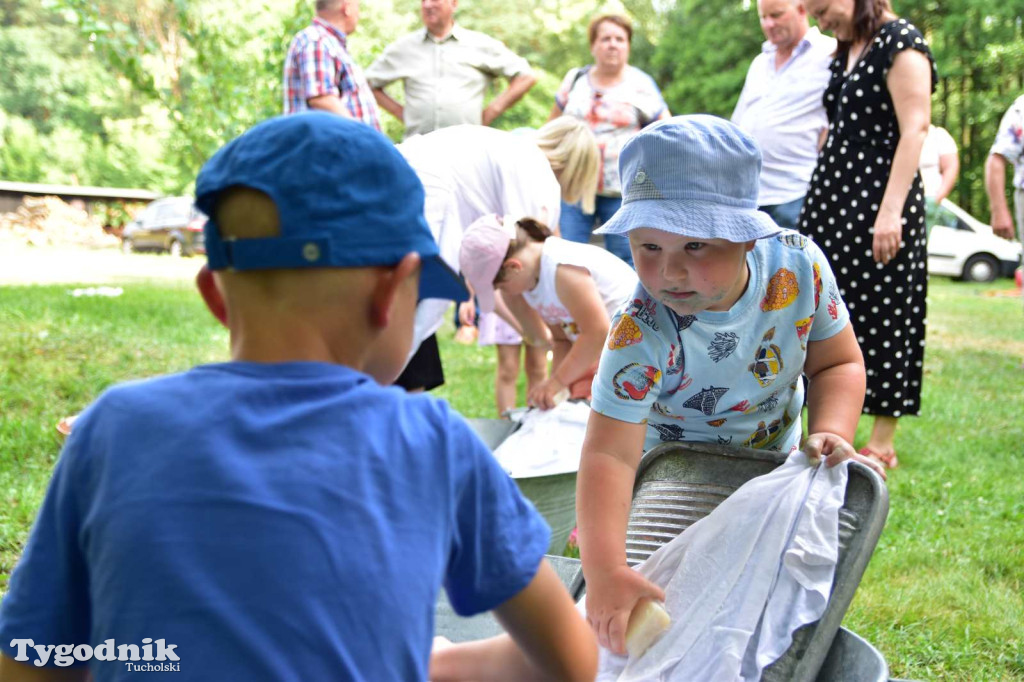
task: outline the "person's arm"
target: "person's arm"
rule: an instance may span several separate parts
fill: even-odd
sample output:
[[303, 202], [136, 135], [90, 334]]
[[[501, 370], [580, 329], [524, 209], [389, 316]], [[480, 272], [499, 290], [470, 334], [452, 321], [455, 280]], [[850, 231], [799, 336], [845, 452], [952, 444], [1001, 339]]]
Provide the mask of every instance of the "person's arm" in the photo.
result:
[[594, 635], [576, 610], [572, 600], [555, 571], [546, 560], [542, 560], [536, 575], [524, 590], [495, 609], [495, 615], [508, 634], [484, 640], [438, 648], [431, 656], [429, 675], [430, 682], [453, 682], [458, 680], [522, 682], [536, 680], [592, 682], [597, 673], [597, 649]]
[[55, 667], [38, 667], [30, 662], [25, 663], [17, 661], [3, 653], [0, 653], [0, 680], [7, 682], [84, 682], [92, 679], [87, 666], [81, 666], [61, 668]]
[[525, 72], [516, 75], [510, 79], [508, 87], [488, 104], [482, 114], [482, 125], [489, 125], [505, 111], [522, 98], [538, 80], [532, 72]]
[[378, 105], [400, 121], [404, 123], [404, 107], [384, 90], [394, 82], [406, 78], [408, 74], [407, 67], [403, 66], [409, 58], [405, 41], [402, 39], [387, 46], [381, 54], [366, 69], [364, 73], [365, 79], [370, 86], [374, 97]]
[[352, 114], [347, 109], [338, 95], [328, 94], [330, 95], [321, 95], [307, 99], [308, 106], [312, 109], [325, 111], [343, 116], [349, 118], [353, 118]]
[[803, 452], [813, 459], [824, 456], [828, 467], [834, 466], [847, 459], [854, 459], [867, 465], [886, 479], [885, 469], [875, 460], [855, 453], [852, 444], [865, 395], [866, 375], [862, 354], [851, 324], [847, 323], [843, 330], [828, 339], [809, 342], [804, 370], [808, 378], [807, 409], [808, 419], [808, 436], [802, 446]]
[[625, 654], [625, 632], [631, 610], [641, 598], [648, 598], [664, 601], [664, 592], [626, 564], [625, 542], [628, 519], [636, 470], [641, 457], [646, 429], [646, 423], [628, 423], [591, 411], [583, 446], [577, 484], [577, 513], [581, 559], [587, 588], [586, 598], [587, 620], [596, 633], [600, 644], [616, 653]]
[[997, 153], [990, 153], [985, 163], [985, 185], [990, 205], [991, 225], [995, 234], [1006, 239], [1014, 239], [1014, 222], [1007, 202], [1005, 188], [1007, 161], [1003, 156]]
[[402, 105], [393, 98], [382, 88], [373, 87], [371, 88], [375, 99], [379, 106], [400, 121], [404, 122], [404, 109]]
[[831, 432], [851, 442], [854, 438], [864, 399], [866, 387], [866, 374], [862, 353], [851, 324], [847, 323], [840, 332], [826, 339], [808, 342], [804, 371], [809, 381], [807, 396], [808, 433]]
[[928, 57], [914, 49], [906, 49], [895, 56], [887, 78], [887, 87], [891, 97], [900, 132], [900, 139], [897, 145], [882, 201], [875, 219], [872, 252], [874, 261], [885, 264], [894, 258], [901, 247], [903, 209], [919, 164], [921, 148], [927, 135], [931, 115], [930, 102], [931, 69]]
[[819, 153], [823, 148], [827, 139], [828, 135], [828, 126], [826, 125], [820, 130], [818, 138], [817, 147]]
[[587, 270], [578, 267], [562, 265], [557, 268], [555, 278], [555, 288], [558, 298], [562, 301], [579, 330], [579, 334], [561, 363], [553, 365], [550, 377], [531, 390], [526, 403], [544, 410], [555, 407], [554, 398], [560, 391], [596, 368], [610, 325], [610, 320], [593, 278]]
[[957, 152], [952, 153], [939, 156], [939, 169], [941, 177], [941, 183], [935, 198], [936, 203], [939, 203], [949, 195], [956, 183], [960, 167], [959, 159]]
[[546, 122], [553, 120], [563, 115], [563, 111], [561, 107], [556, 102], [553, 106]]
[[[529, 305], [521, 295], [510, 295], [495, 291], [495, 312], [517, 329], [527, 345], [542, 348], [550, 348], [552, 344], [552, 339], [550, 330], [538, 312]], [[503, 302], [505, 310], [503, 315], [502, 306], [498, 305], [499, 301]], [[505, 313], [511, 315], [511, 317], [505, 317]]]
[[300, 82], [298, 89], [310, 109], [326, 111], [353, 119], [353, 114], [346, 109], [339, 94], [337, 64], [321, 40], [306, 42], [296, 57], [299, 70]]

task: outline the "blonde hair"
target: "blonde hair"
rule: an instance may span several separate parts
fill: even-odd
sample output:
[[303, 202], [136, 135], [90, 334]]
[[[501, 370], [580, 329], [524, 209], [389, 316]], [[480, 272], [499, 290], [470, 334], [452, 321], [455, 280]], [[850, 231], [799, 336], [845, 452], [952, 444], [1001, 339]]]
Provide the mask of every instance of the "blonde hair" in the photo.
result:
[[589, 214], [595, 212], [595, 198], [600, 168], [600, 152], [595, 138], [589, 127], [582, 121], [570, 116], [560, 116], [542, 126], [536, 133], [536, 143], [547, 158], [558, 179], [563, 200], [567, 203], [580, 203], [583, 211]]

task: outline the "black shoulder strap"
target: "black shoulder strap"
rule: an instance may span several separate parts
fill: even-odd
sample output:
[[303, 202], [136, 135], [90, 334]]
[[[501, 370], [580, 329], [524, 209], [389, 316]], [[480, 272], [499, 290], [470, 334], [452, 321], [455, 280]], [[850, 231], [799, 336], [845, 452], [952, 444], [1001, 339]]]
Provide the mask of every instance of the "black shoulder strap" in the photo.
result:
[[592, 65], [589, 64], [584, 66], [577, 69], [575, 74], [571, 82], [569, 89], [570, 93], [580, 79], [582, 77], [588, 73]]

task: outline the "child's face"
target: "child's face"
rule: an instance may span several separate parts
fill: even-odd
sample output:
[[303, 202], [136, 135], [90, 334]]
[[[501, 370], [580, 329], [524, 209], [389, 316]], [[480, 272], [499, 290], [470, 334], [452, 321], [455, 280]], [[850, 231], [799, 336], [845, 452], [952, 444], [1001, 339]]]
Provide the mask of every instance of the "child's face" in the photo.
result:
[[500, 277], [493, 286], [504, 293], [512, 295], [520, 295], [532, 289], [537, 283], [536, 274], [528, 271], [519, 259], [511, 258], [506, 260], [500, 273]]
[[746, 254], [753, 248], [755, 242], [737, 243], [719, 239], [700, 239], [683, 236], [651, 228], [637, 228], [628, 234], [636, 269], [640, 280], [649, 293], [680, 315], [690, 315], [705, 311], [726, 311], [742, 296], [747, 284]]

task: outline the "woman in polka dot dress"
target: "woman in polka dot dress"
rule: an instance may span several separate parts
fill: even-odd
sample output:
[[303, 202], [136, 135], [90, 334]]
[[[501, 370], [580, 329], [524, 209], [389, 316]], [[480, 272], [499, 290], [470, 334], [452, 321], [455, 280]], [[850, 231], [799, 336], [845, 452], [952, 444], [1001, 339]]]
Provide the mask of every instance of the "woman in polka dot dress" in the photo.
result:
[[887, 0], [805, 0], [804, 5], [823, 30], [832, 31], [839, 42], [824, 100], [831, 126], [800, 217], [799, 230], [814, 239], [828, 256], [850, 313], [867, 368], [867, 392], [863, 412], [875, 416], [871, 434], [861, 453], [876, 458], [890, 468], [897, 466], [894, 438], [899, 417], [919, 413], [926, 316], [926, 237], [923, 189], [917, 170], [919, 154], [930, 123], [930, 96], [937, 78], [931, 54], [919, 30], [891, 12]]

